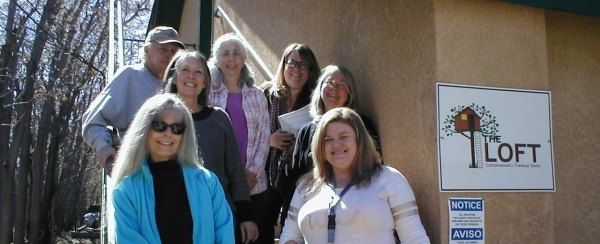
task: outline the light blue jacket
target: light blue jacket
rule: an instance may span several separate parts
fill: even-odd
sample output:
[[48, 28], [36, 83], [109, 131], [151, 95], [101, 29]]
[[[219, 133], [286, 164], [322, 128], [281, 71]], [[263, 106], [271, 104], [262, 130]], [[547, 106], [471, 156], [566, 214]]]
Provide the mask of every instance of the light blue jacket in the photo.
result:
[[[121, 180], [113, 190], [113, 204], [115, 209], [116, 233], [117, 243], [161, 243], [155, 216], [155, 204], [153, 182], [153, 178], [147, 162], [142, 163], [142, 169]], [[194, 225], [193, 234], [193, 243], [234, 243], [234, 236], [233, 217], [218, 179], [213, 173], [203, 168], [195, 168], [187, 166], [182, 166], [184, 179]]]

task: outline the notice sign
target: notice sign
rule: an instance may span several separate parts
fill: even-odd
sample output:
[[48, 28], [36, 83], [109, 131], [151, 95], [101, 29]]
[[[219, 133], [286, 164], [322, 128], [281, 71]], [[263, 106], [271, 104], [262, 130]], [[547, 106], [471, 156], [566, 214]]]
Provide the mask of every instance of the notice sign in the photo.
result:
[[457, 85], [437, 83], [438, 139], [438, 154], [440, 185], [440, 191], [521, 191], [550, 192], [555, 191], [555, 179], [553, 159], [551, 97], [549, 91], [526, 90], [503, 88]]
[[454, 244], [483, 244], [485, 240], [484, 237], [484, 200], [481, 198], [449, 198], [449, 243]]

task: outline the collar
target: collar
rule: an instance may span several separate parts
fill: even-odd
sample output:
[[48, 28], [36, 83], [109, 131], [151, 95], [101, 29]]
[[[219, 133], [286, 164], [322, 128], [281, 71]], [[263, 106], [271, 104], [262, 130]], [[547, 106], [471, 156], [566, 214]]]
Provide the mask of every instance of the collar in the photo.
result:
[[191, 114], [194, 121], [199, 121], [203, 120], [207, 118], [213, 113], [214, 109], [212, 106], [206, 105], [199, 111]]

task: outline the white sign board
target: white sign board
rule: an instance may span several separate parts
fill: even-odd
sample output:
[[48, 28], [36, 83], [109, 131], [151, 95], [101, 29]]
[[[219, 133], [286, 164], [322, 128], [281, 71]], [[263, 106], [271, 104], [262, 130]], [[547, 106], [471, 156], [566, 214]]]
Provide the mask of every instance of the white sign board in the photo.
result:
[[555, 177], [553, 160], [551, 98], [550, 91], [522, 90], [437, 83], [438, 141], [438, 156], [440, 184], [440, 191], [520, 191], [551, 192], [555, 191]]
[[485, 221], [484, 200], [481, 198], [449, 198], [449, 244], [483, 244], [485, 241], [484, 235], [485, 231]]

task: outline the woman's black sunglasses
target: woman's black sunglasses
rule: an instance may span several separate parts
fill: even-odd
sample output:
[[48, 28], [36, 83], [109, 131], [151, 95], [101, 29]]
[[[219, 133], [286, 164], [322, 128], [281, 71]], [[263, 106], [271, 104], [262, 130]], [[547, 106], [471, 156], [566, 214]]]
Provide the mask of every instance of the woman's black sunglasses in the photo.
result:
[[163, 132], [169, 127], [172, 133], [175, 134], [180, 135], [184, 133], [186, 127], [185, 124], [177, 123], [173, 124], [169, 124], [162, 122], [157, 121], [153, 121], [151, 124], [152, 131], [153, 130], [157, 132]]

